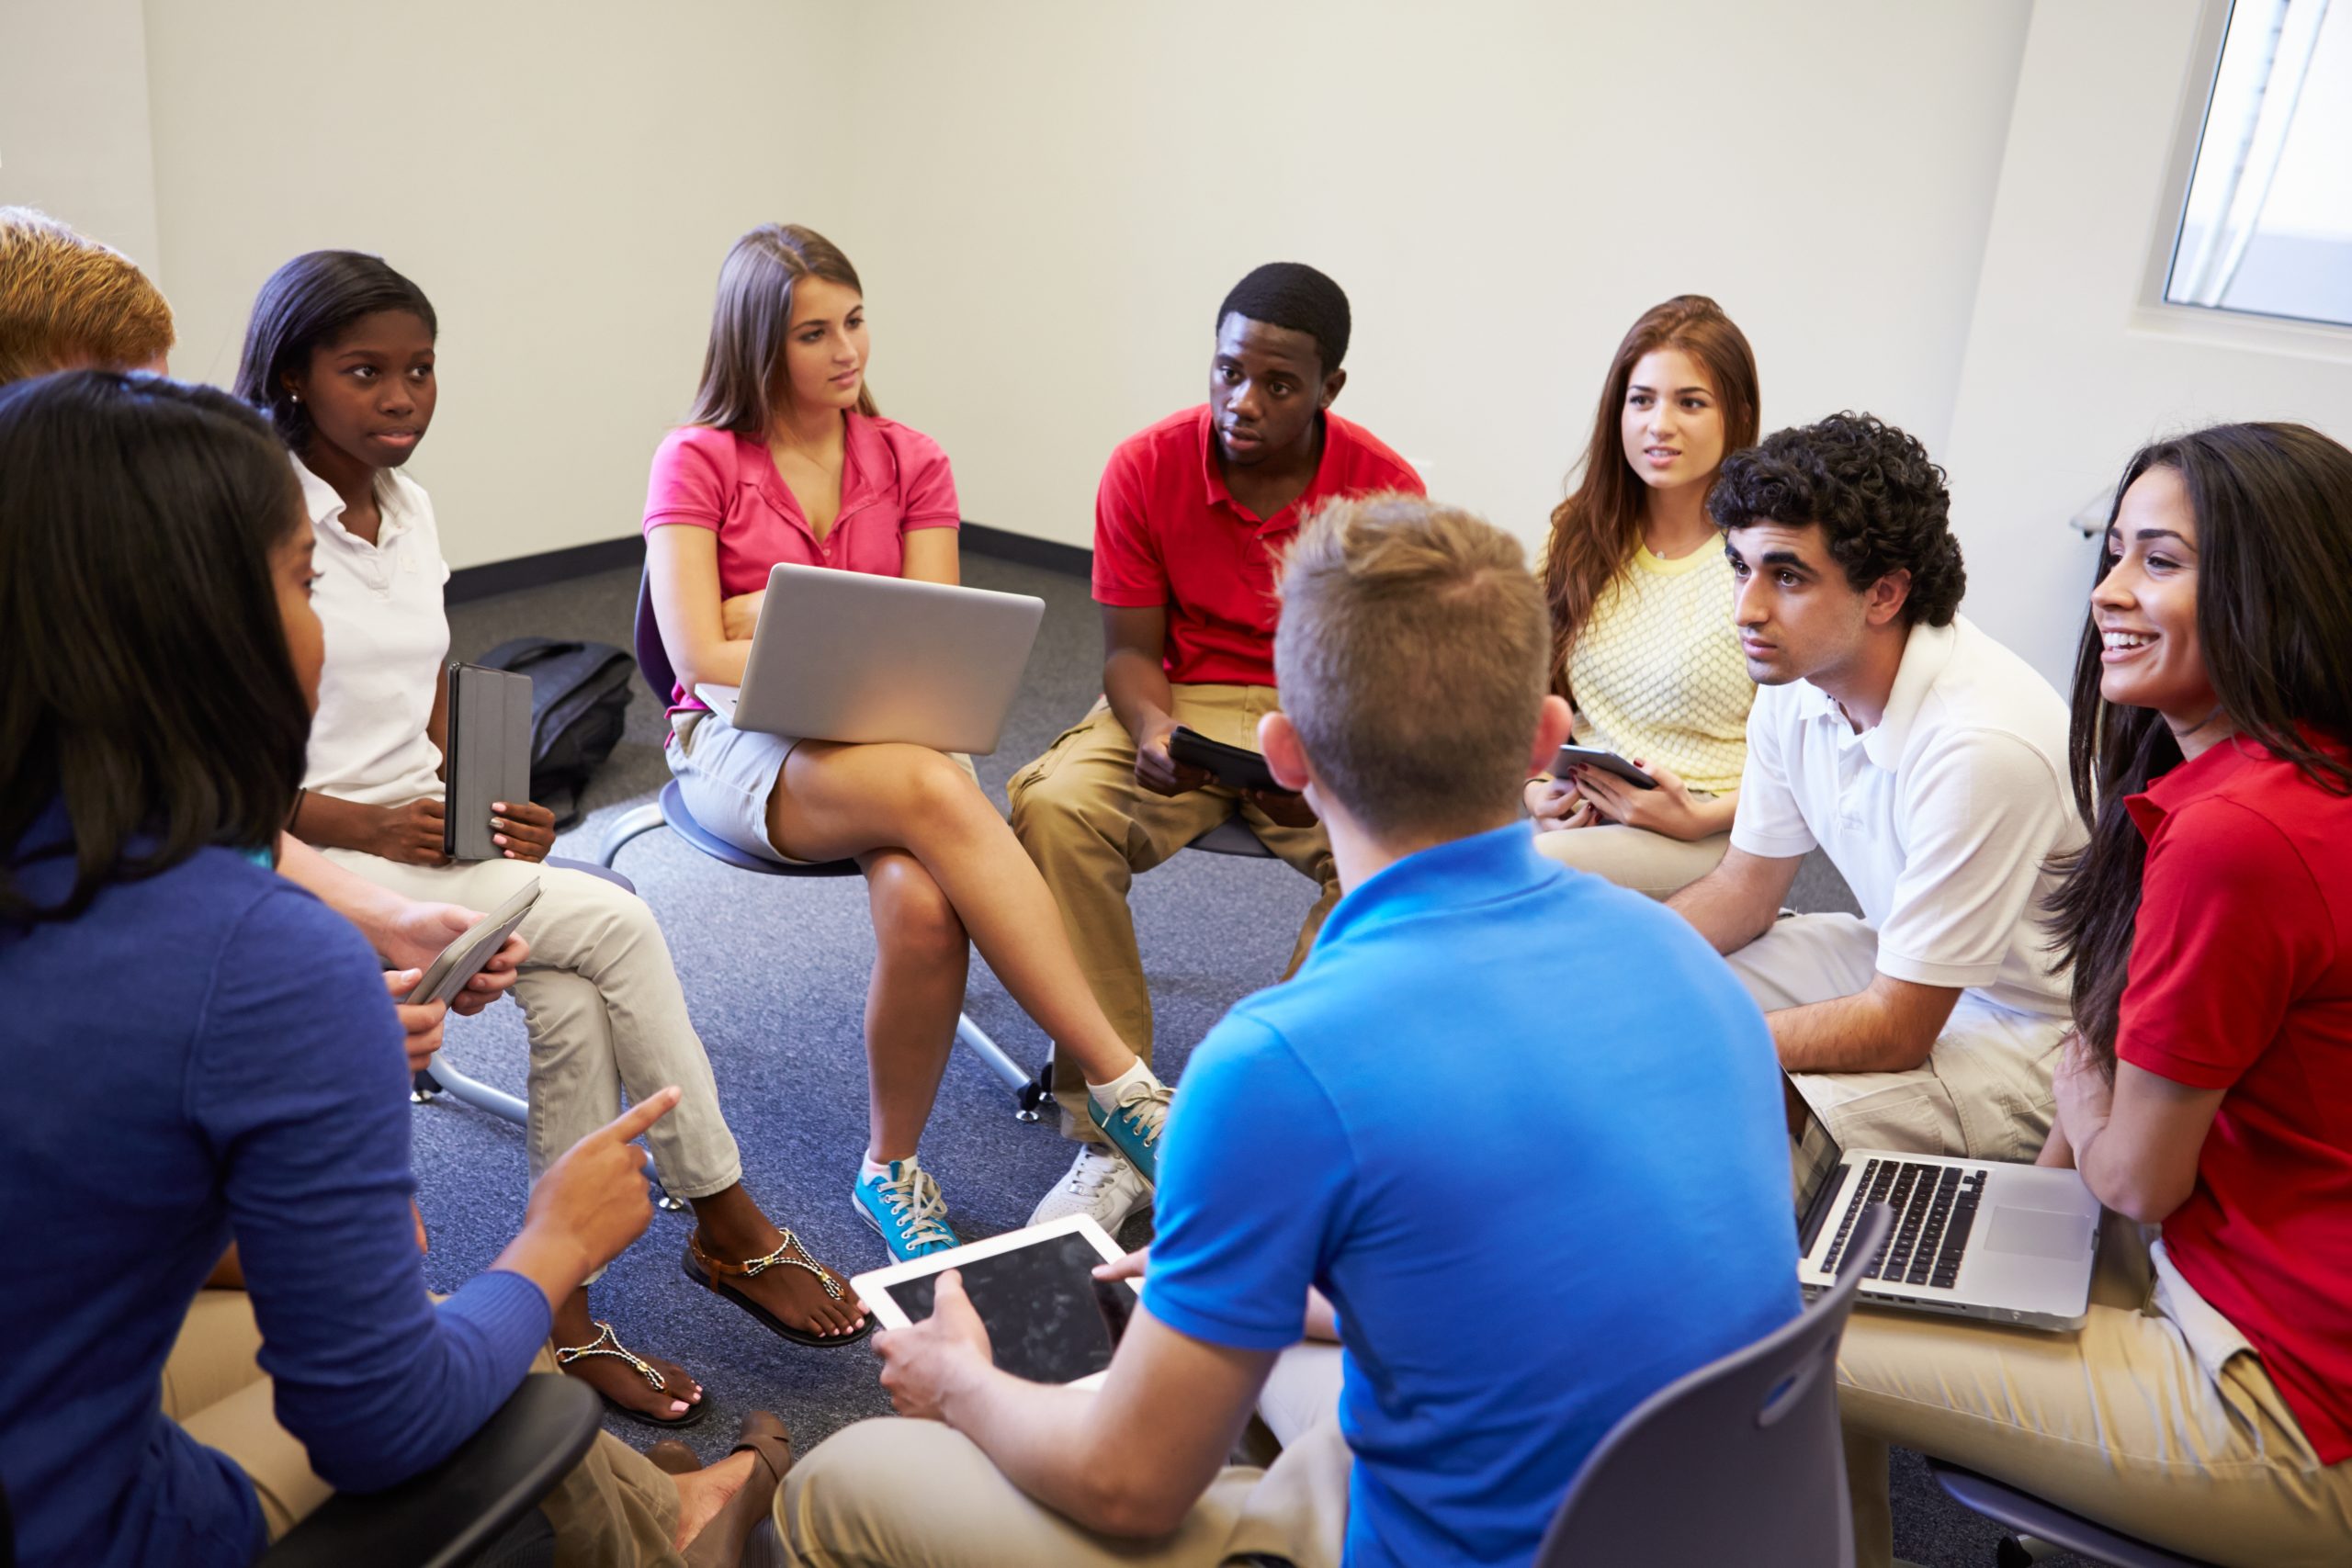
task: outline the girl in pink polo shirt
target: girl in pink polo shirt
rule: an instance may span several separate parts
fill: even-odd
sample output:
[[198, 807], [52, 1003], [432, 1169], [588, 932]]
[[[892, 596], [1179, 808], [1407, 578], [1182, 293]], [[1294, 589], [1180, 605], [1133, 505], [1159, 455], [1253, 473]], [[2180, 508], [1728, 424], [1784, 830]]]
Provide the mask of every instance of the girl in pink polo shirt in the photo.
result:
[[869, 1145], [853, 1195], [856, 1208], [902, 1260], [956, 1245], [936, 1180], [917, 1165], [917, 1145], [947, 1061], [974, 942], [1011, 993], [1085, 1072], [1095, 1122], [1148, 1179], [1170, 1094], [1117, 1036], [1084, 981], [1050, 892], [965, 762], [919, 745], [838, 743], [740, 731], [691, 695], [696, 683], [741, 684], [770, 569], [779, 561], [956, 584], [958, 507], [946, 456], [928, 436], [880, 417], [863, 377], [869, 346], [861, 284], [848, 259], [825, 239], [800, 226], [769, 224], [740, 238], [724, 263], [700, 387], [687, 424], [667, 437], [653, 461], [644, 525], [652, 604], [677, 677], [669, 756], [687, 807], [702, 826], [750, 853], [808, 862], [855, 859], [865, 873], [879, 951], [865, 1017], [870, 1074]]

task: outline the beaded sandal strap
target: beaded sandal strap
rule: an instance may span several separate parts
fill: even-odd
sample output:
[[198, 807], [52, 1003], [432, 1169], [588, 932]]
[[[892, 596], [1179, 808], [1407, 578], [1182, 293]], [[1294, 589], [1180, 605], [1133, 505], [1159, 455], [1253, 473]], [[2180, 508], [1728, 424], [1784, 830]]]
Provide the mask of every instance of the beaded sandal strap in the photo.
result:
[[[829, 1272], [810, 1259], [791, 1230], [781, 1231], [782, 1239], [777, 1247], [766, 1255], [739, 1263], [715, 1258], [700, 1247], [698, 1229], [689, 1235], [689, 1247], [696, 1260], [714, 1274], [735, 1277], [755, 1277], [778, 1265], [802, 1269], [815, 1276], [830, 1299], [837, 1303], [843, 1299], [842, 1290]], [[797, 1250], [801, 1256], [791, 1256]]]
[[594, 1325], [600, 1331], [596, 1338], [584, 1347], [556, 1347], [555, 1353], [560, 1365], [569, 1365], [575, 1360], [594, 1356], [609, 1356], [624, 1359], [657, 1392], [666, 1392], [666, 1380], [655, 1368], [623, 1346], [607, 1321], [594, 1319]]

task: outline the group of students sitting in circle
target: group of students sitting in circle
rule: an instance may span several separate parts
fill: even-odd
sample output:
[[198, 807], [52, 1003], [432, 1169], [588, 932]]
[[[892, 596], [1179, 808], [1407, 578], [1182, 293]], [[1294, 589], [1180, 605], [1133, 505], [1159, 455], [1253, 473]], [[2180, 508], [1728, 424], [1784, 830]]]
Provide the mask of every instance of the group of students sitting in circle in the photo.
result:
[[[875, 1341], [899, 1418], [852, 1426], [794, 1464], [778, 1423], [756, 1413], [722, 1462], [603, 1437], [540, 1507], [565, 1562], [1524, 1562], [1592, 1446], [1636, 1403], [1797, 1312], [1790, 1168], [1809, 1140], [2073, 1166], [2110, 1213], [2089, 1323], [2072, 1337], [1863, 1310], [1848, 1325], [1839, 1372], [1861, 1562], [1890, 1561], [1885, 1445], [1937, 1452], [2200, 1558], [2269, 1565], [2343, 1561], [2352, 1502], [2352, 452], [2300, 424], [2225, 424], [2152, 443], [2126, 463], [2093, 584], [2071, 703], [1958, 613], [1966, 581], [1941, 471], [1904, 432], [1850, 412], [1764, 436], [1749, 344], [1711, 299], [1684, 295], [1643, 315], [1611, 360], [1577, 487], [1555, 513], [1540, 579], [1508, 534], [1426, 498], [1409, 464], [1340, 414], [1348, 302], [1311, 267], [1259, 267], [1217, 309], [1208, 400], [1121, 443], [1100, 486], [1093, 573], [1106, 641], [1101, 702], [1012, 781], [1009, 824], [959, 757], [736, 731], [692, 689], [741, 679], [769, 568], [780, 561], [956, 582], [958, 502], [942, 449], [876, 411], [862, 287], [842, 253], [806, 228], [764, 225], [726, 257], [700, 389], [654, 457], [644, 521], [650, 595], [675, 672], [667, 756], [697, 820], [752, 853], [862, 866], [878, 948], [865, 1010], [871, 1129], [851, 1196], [896, 1258], [955, 1245], [939, 1181], [917, 1158], [977, 948], [1052, 1042], [1075, 1162], [1036, 1213], [1154, 1214], [1141, 1307], [1099, 1393], [1011, 1378], [954, 1283], [927, 1321]], [[853, 1344], [869, 1325], [846, 1281], [754, 1201], [655, 918], [612, 883], [548, 864], [553, 815], [527, 800], [493, 807], [498, 859], [454, 864], [442, 852], [446, 566], [427, 494], [401, 470], [433, 421], [436, 318], [422, 290], [374, 256], [312, 252], [273, 274], [254, 305], [233, 394], [165, 379], [171, 314], [128, 261], [32, 212], [0, 219], [0, 1057], [20, 1107], [0, 1189], [18, 1270], [0, 1300], [0, 1473], [28, 1564], [245, 1563], [332, 1491], [388, 1486], [443, 1459], [537, 1367], [562, 1367], [639, 1421], [682, 1426], [702, 1414], [699, 1382], [592, 1314], [594, 1278], [648, 1224], [641, 1155], [694, 1213], [685, 1272], [796, 1344]], [[530, 1204], [514, 1243], [446, 1300], [424, 1289], [404, 1089], [441, 1041], [442, 1009], [397, 1006], [434, 952], [529, 876], [542, 896], [458, 1012], [513, 992], [528, 1019]], [[1181, 1097], [1152, 1072], [1151, 1006], [1126, 901], [1132, 878], [1233, 815], [1320, 888], [1283, 983], [1238, 1003], [1191, 1055]], [[1234, 793], [1170, 756], [1176, 726], [1262, 750], [1282, 791]], [[1265, 1470], [1227, 1462], [1261, 1393], [1306, 1375], [1306, 1416]], [[1800, 863], [1818, 848], [1851, 887], [1860, 918], [1782, 911]], [[1542, 771], [1571, 733], [1654, 777]]]

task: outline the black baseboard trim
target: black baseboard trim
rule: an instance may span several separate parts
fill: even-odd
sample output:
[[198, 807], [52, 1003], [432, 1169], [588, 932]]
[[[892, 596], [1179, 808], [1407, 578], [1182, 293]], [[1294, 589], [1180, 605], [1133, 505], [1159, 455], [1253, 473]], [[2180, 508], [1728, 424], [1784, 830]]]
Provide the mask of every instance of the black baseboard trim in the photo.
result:
[[[444, 594], [446, 604], [462, 604], [526, 588], [625, 568], [641, 570], [644, 556], [642, 536], [631, 536], [453, 570]], [[978, 555], [1057, 571], [1091, 581], [1092, 551], [1083, 547], [1033, 537], [966, 521], [958, 530], [962, 547]]]
[[967, 521], [963, 522], [958, 531], [963, 547], [977, 555], [1061, 572], [1091, 581], [1092, 550], [1084, 547], [1025, 536]]
[[636, 535], [560, 549], [531, 556], [455, 570], [445, 588], [445, 603], [462, 604], [538, 585], [574, 579], [623, 568], [641, 570], [644, 555], [643, 536]]

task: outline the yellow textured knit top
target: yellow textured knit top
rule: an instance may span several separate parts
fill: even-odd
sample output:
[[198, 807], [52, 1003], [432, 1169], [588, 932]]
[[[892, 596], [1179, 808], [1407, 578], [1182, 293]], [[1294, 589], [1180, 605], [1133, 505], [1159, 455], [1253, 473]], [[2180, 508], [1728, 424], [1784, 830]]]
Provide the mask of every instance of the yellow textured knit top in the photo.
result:
[[1711, 543], [1676, 560], [1663, 559], [1642, 546], [1604, 593], [1570, 650], [1566, 672], [1577, 712], [1577, 742], [1662, 763], [1695, 788], [1721, 794], [1737, 788], [1744, 764], [1746, 722], [1754, 694], [1732, 622], [1734, 577], [1723, 551]]

